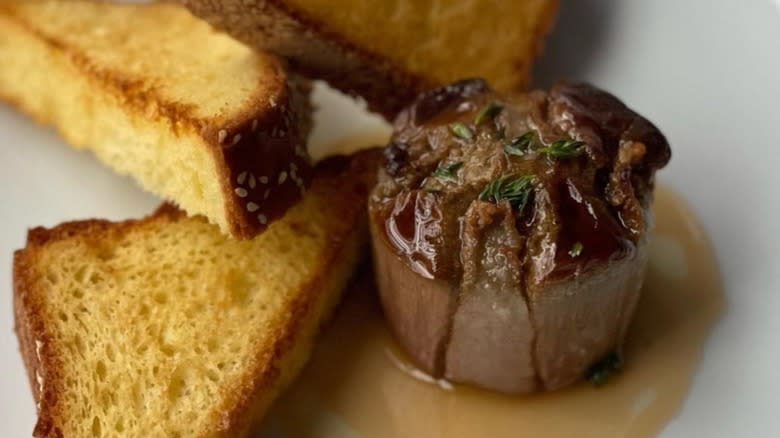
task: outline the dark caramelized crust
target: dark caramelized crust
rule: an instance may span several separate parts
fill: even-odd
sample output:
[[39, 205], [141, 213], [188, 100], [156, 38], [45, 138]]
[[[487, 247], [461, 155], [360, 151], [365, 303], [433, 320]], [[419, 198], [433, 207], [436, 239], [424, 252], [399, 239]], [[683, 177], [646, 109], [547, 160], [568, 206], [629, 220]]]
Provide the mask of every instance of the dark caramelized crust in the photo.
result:
[[[612, 95], [588, 85], [561, 83], [548, 92], [535, 91], [525, 95], [502, 96], [492, 91], [483, 80], [466, 80], [424, 94], [397, 118], [391, 144], [385, 148], [385, 168], [369, 202], [375, 251], [379, 267], [405, 266], [379, 282], [384, 305], [396, 333], [413, 357], [423, 350], [428, 372], [509, 392], [523, 392], [561, 387], [576, 379], [597, 357], [622, 346], [623, 329], [633, 312], [646, 260], [645, 246], [651, 226], [650, 209], [655, 171], [669, 162], [671, 149], [659, 130]], [[447, 303], [428, 312], [439, 315], [446, 306], [450, 329], [431, 338], [431, 343], [421, 347], [408, 328], [420, 326], [397, 301], [416, 302], [405, 295], [434, 295], [426, 303]], [[528, 184], [513, 197], [493, 197], [486, 195], [500, 183]], [[421, 277], [415, 290], [400, 291], [402, 281], [391, 278], [411, 275]], [[578, 338], [577, 327], [596, 326], [586, 337]], [[428, 358], [434, 349], [442, 353], [436, 361]]]
[[220, 128], [208, 127], [203, 134], [213, 145], [212, 151], [217, 162], [224, 162], [224, 166], [218, 169], [227, 199], [233, 200], [225, 205], [232, 235], [242, 239], [252, 238], [265, 230], [270, 223], [279, 218], [292, 206], [299, 201], [311, 181], [312, 169], [306, 145], [312, 122], [311, 118], [312, 108], [309, 98], [310, 83], [302, 78], [293, 78], [282, 88], [277, 103], [275, 97], [270, 105], [258, 105], [263, 114], [259, 117], [244, 119]]
[[[669, 162], [670, 149], [663, 135], [648, 121], [629, 109], [612, 95], [584, 84], [558, 84], [548, 93], [536, 91], [524, 96], [503, 97], [496, 95], [482, 80], [466, 80], [424, 94], [396, 120], [394, 136], [385, 151], [385, 175], [372, 200], [372, 210], [387, 231], [387, 241], [408, 258], [411, 265], [425, 264], [433, 277], [450, 278], [453, 269], [461, 263], [460, 251], [445, 242], [447, 235], [459, 235], [462, 225], [452, 218], [462, 218], [470, 207], [479, 207], [478, 195], [490, 181], [505, 175], [533, 177], [532, 207], [517, 212], [518, 231], [526, 238], [553, 235], [557, 237], [553, 265], [564, 274], [571, 271], [569, 249], [577, 241], [587, 248], [576, 264], [586, 266], [585, 260], [607, 260], [628, 255], [646, 228], [645, 211], [651, 200], [654, 172]], [[583, 153], [571, 159], [556, 159], [534, 149], [518, 157], [506, 152], [504, 146], [527, 132], [533, 132], [537, 139], [537, 150], [556, 141], [571, 139], [583, 142]], [[484, 120], [476, 127], [474, 121], [479, 110], [492, 103], [504, 107], [494, 120]], [[463, 163], [454, 178], [438, 178], [433, 173], [437, 168], [453, 163]], [[459, 139], [449, 127], [454, 123], [463, 123], [474, 133], [473, 140]], [[528, 257], [536, 259], [545, 252], [543, 247], [529, 249]]]

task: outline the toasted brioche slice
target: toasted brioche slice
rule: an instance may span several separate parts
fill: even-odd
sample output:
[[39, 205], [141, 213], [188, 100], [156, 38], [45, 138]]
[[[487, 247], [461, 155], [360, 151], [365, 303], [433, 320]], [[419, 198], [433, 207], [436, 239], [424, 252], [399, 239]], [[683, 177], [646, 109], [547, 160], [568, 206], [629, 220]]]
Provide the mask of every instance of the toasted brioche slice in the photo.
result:
[[241, 241], [229, 238], [199, 216], [189, 218], [174, 207], [164, 207], [148, 218], [117, 223], [97, 220], [66, 223], [52, 229], [31, 229], [26, 247], [14, 255], [14, 303], [17, 333], [40, 416], [33, 435], [40, 437], [239, 437], [253, 431], [275, 397], [296, 375], [308, 357], [317, 328], [330, 313], [361, 257], [366, 237], [365, 200], [376, 170], [377, 154], [364, 152], [355, 159], [330, 159], [318, 166], [313, 186], [301, 202], [256, 239]]
[[391, 118], [421, 91], [468, 77], [483, 77], [500, 91], [513, 91], [527, 86], [532, 63], [557, 9], [558, 0], [489, 1], [467, 0], [438, 1], [426, 0], [377, 1], [345, 0], [336, 4], [328, 0], [180, 0], [194, 12], [252, 46], [271, 50], [288, 58], [293, 66], [309, 76], [324, 79], [340, 90], [365, 98], [370, 108]]
[[311, 126], [307, 82], [288, 79], [278, 59], [273, 56], [255, 52], [190, 15], [183, 7], [174, 5], [117, 5], [85, 1], [44, 1], [0, 2], [0, 96], [43, 123], [55, 126], [70, 144], [93, 151], [101, 161], [120, 173], [132, 175], [146, 189], [180, 206], [190, 214], [202, 214], [224, 231], [240, 239], [255, 236], [297, 200], [310, 178], [310, 166], [304, 146]]

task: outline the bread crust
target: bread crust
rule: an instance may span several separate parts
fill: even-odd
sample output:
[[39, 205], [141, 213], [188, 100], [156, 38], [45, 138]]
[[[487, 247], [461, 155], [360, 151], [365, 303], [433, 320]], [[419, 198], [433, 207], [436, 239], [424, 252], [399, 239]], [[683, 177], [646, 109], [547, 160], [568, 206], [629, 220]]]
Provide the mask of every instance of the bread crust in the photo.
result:
[[53, 418], [58, 414], [56, 408], [49, 410], [40, 410], [41, 406], [57, 406], [56, 400], [57, 394], [45, 383], [58, 380], [57, 354], [49, 341], [51, 337], [47, 334], [40, 305], [34, 298], [38, 293], [34, 290], [36, 286], [32, 279], [30, 258], [34, 255], [17, 250], [14, 255], [13, 278], [13, 286], [14, 292], [13, 303], [15, 322], [15, 330], [19, 342], [19, 346], [38, 413], [38, 420], [33, 432], [33, 436], [40, 437], [62, 437], [61, 432], [55, 431]]
[[[249, 45], [274, 52], [286, 58], [293, 69], [309, 77], [323, 79], [336, 88], [353, 96], [365, 99], [369, 109], [382, 115], [391, 122], [399, 112], [414, 100], [419, 93], [444, 84], [430, 77], [405, 70], [403, 66], [364, 48], [358, 43], [345, 38], [341, 33], [282, 0], [179, 0], [197, 15]], [[542, 47], [542, 39], [552, 26], [558, 6], [558, 0], [551, 0], [534, 30], [537, 46], [533, 49], [538, 53]], [[526, 88], [530, 81], [530, 66], [527, 58], [532, 58], [531, 54], [522, 53], [514, 61], [518, 70], [516, 87], [518, 91]]]
[[[193, 105], [167, 100], [155, 92], [155, 84], [144, 77], [95, 65], [87, 54], [70, 45], [63, 39], [44, 33], [36, 26], [34, 18], [18, 12], [13, 5], [0, 3], [0, 18], [11, 20], [22, 31], [31, 34], [53, 51], [65, 55], [76, 70], [93, 85], [96, 93], [107, 93], [120, 103], [126, 112], [149, 119], [176, 134], [193, 133], [201, 138], [216, 165], [216, 173], [225, 203], [223, 207], [229, 233], [237, 239], [248, 239], [262, 233], [273, 220], [282, 216], [287, 209], [299, 201], [305, 188], [309, 186], [311, 179], [311, 161], [306, 150], [306, 142], [312, 126], [312, 107], [309, 99], [310, 83], [304, 78], [286, 73], [283, 61], [270, 54], [260, 55], [271, 61], [271, 68], [266, 70], [263, 80], [268, 86], [257, 88], [244, 105], [229, 120], [197, 117]], [[0, 98], [10, 103], [42, 124], [53, 123], [43, 114], [37, 113], [32, 106], [0, 87]], [[249, 185], [251, 174], [254, 178], [267, 177], [274, 182], [271, 194], [267, 199], [259, 184]], [[259, 212], [249, 204], [262, 205], [262, 219]], [[289, 177], [277, 184], [283, 171]], [[147, 5], [146, 7], [176, 7], [171, 5]], [[66, 127], [57, 126], [59, 130], [67, 137]], [[114, 5], [113, 7], [140, 7], [136, 5]], [[295, 178], [291, 177], [291, 168], [295, 170]]]
[[60, 347], [52, 341], [53, 337], [47, 330], [47, 316], [41, 290], [34, 267], [41, 248], [50, 243], [81, 235], [95, 236], [107, 233], [122, 234], [130, 231], [134, 228], [158, 220], [168, 220], [173, 212], [161, 210], [143, 220], [133, 220], [116, 223], [104, 220], [90, 220], [66, 222], [51, 229], [37, 227], [29, 230], [26, 248], [15, 251], [13, 266], [13, 302], [16, 332], [22, 357], [36, 404], [38, 419], [33, 432], [34, 437], [62, 438], [63, 434], [57, 425], [57, 418], [62, 417], [61, 407], [58, 403], [60, 382], [63, 377]]
[[[247, 370], [241, 381], [225, 398], [225, 402], [211, 413], [213, 429], [202, 432], [200, 436], [245, 437], [258, 427], [266, 410], [274, 399], [292, 380], [303, 365], [300, 355], [305, 355], [322, 322], [327, 319], [340, 297], [336, 286], [346, 282], [367, 242], [365, 200], [375, 178], [375, 171], [380, 155], [376, 149], [359, 153], [353, 159], [334, 157], [321, 162], [317, 168], [317, 179], [327, 179], [326, 184], [336, 184], [345, 189], [333, 201], [340, 205], [343, 219], [332, 233], [326, 256], [319, 260], [318, 273], [295, 299], [289, 309], [273, 326], [277, 329], [267, 344], [258, 349], [256, 362], [264, 367]], [[40, 438], [59, 438], [63, 436], [57, 421], [65, 414], [57, 401], [63, 389], [64, 376], [60, 348], [47, 331], [47, 310], [42, 298], [43, 290], [40, 286], [40, 274], [35, 268], [41, 250], [51, 243], [73, 238], [79, 238], [99, 243], [160, 222], [173, 222], [184, 218], [185, 213], [170, 204], [163, 204], [152, 214], [142, 219], [113, 222], [105, 220], [90, 220], [67, 222], [50, 229], [40, 227], [29, 230], [26, 247], [15, 252], [13, 271], [15, 329], [19, 342], [20, 349], [37, 406], [38, 418], [33, 435]]]

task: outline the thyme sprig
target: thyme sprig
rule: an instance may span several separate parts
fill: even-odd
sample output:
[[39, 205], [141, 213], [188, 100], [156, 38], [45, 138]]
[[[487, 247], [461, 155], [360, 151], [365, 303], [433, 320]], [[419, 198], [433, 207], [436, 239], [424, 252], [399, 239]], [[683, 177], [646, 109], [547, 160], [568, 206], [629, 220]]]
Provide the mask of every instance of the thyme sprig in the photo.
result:
[[521, 156], [533, 150], [547, 155], [556, 159], [567, 159], [574, 158], [580, 155], [584, 152], [584, 142], [568, 139], [559, 140], [555, 141], [548, 146], [542, 145], [538, 140], [534, 131], [529, 131], [524, 134], [515, 138], [509, 143], [504, 146], [504, 150], [508, 155]]
[[515, 210], [522, 211], [527, 203], [533, 188], [532, 183], [533, 177], [525, 175], [521, 176], [509, 175], [504, 175], [488, 183], [480, 194], [479, 199], [483, 201], [498, 203], [506, 199]]
[[539, 152], [544, 153], [551, 157], [559, 159], [565, 159], [574, 158], [580, 155], [584, 152], [584, 142], [568, 139], [565, 140], [559, 140], [554, 142], [549, 146], [543, 147], [539, 149]]

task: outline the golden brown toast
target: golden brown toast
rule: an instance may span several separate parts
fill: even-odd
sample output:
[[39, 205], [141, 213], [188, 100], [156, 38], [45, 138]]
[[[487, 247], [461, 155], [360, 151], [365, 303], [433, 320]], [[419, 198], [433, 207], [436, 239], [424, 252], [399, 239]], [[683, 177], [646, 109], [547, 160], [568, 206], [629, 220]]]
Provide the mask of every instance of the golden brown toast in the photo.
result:
[[375, 1], [346, 0], [335, 3], [328, 0], [178, 0], [186, 5], [196, 14], [252, 46], [272, 51], [286, 57], [294, 68], [309, 76], [323, 79], [345, 92], [365, 98], [369, 107], [391, 119], [421, 91], [469, 77], [484, 77], [499, 91], [515, 91], [527, 86], [533, 61], [551, 24], [557, 8], [558, 0], [489, 1], [469, 0], [436, 1], [428, 0]]
[[269, 405], [301, 369], [309, 355], [316, 332], [336, 304], [353, 271], [363, 257], [366, 238], [366, 194], [373, 183], [378, 157], [375, 152], [363, 152], [355, 158], [328, 159], [317, 167], [313, 183], [303, 200], [259, 237], [243, 241], [231, 239], [201, 217], [189, 217], [168, 205], [145, 219], [113, 222], [94, 220], [66, 223], [52, 229], [31, 229], [26, 247], [14, 255], [14, 305], [17, 333], [39, 414], [35, 437], [241, 437], [255, 430]]
[[38, 1], [0, 2], [0, 96], [44, 124], [53, 125], [72, 146], [92, 150], [99, 159], [119, 173], [132, 175], [144, 188], [181, 207], [190, 214], [201, 214], [236, 238], [252, 238], [297, 201], [310, 178], [310, 166], [305, 146], [311, 124], [307, 82], [288, 78], [277, 57], [252, 50], [208, 26], [177, 5], [120, 5], [97, 2], [44, 0]]

